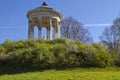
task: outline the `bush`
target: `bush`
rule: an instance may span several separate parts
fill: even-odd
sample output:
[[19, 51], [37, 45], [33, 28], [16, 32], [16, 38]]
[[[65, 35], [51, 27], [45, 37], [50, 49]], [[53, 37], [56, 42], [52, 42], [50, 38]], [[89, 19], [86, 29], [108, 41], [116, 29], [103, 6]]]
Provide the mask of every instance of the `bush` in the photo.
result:
[[47, 49], [48, 46], [44, 44], [41, 44], [41, 45], [32, 51], [32, 63], [33, 65], [32, 66], [36, 68], [45, 68], [49, 67], [49, 57], [50, 53], [48, 47]]
[[7, 54], [10, 52], [14, 51], [15, 50], [14, 45], [15, 45], [14, 41], [6, 40], [2, 45], [5, 49]]
[[111, 66], [110, 65], [110, 59], [111, 61], [110, 56], [105, 48], [100, 44], [95, 44], [92, 46], [94, 46], [96, 50], [95, 51], [94, 55], [95, 59], [94, 61], [95, 61], [96, 66], [101, 67]]
[[[108, 53], [106, 49], [100, 44], [83, 44], [82, 42], [78, 41], [71, 40], [67, 39], [63, 38], [65, 39], [46, 40], [42, 40], [42, 39], [36, 41], [32, 40], [26, 40], [14, 41], [10, 41], [8, 40], [4, 42], [4, 43], [0, 45], [0, 55], [1, 53], [0, 60], [0, 64], [2, 65], [4, 64], [8, 66], [14, 66], [18, 67], [18, 66], [30, 68], [39, 69], [59, 68], [63, 68], [80, 67], [84, 67], [82, 66], [89, 67], [106, 67], [110, 65], [111, 61], [111, 57]], [[119, 61], [119, 59], [118, 58], [115, 62], [115, 64], [120, 64]]]
[[22, 40], [20, 41], [15, 42], [15, 47], [14, 45], [15, 49], [21, 49], [25, 48], [25, 41]]
[[66, 40], [68, 39], [64, 38], [60, 38], [62, 39], [58, 38], [60, 39], [55, 39], [54, 42], [58, 44], [60, 43], [61, 44], [66, 44]]
[[94, 47], [91, 45], [86, 45], [84, 48], [82, 45], [82, 50], [80, 50], [80, 53], [78, 55], [79, 60], [82, 66], [87, 66], [85, 67], [94, 66]]
[[81, 63], [82, 66], [91, 67], [106, 67], [110, 65], [110, 57], [106, 49], [100, 44], [86, 44], [86, 46], [85, 47], [81, 46], [79, 47], [83, 50], [79, 50], [81, 51], [77, 54], [77, 58], [78, 58], [80, 63]]
[[113, 55], [112, 53], [112, 57], [113, 65], [118, 66], [120, 67], [120, 54], [115, 54]]
[[0, 46], [0, 54], [3, 52], [5, 52], [5, 48], [2, 46]]
[[66, 55], [67, 62], [67, 66], [70, 67], [76, 67], [80, 66], [80, 61], [78, 60], [78, 56], [77, 55], [81, 50], [81, 48], [80, 48], [82, 45], [80, 41], [70, 40], [67, 39], [66, 41], [66, 45], [68, 52]]
[[63, 44], [58, 44], [60, 43], [53, 45], [53, 53], [55, 57], [55, 63], [57, 68], [61, 68], [60, 67], [62, 68], [65, 67], [66, 63], [66, 57], [65, 59], [67, 52], [67, 47]]

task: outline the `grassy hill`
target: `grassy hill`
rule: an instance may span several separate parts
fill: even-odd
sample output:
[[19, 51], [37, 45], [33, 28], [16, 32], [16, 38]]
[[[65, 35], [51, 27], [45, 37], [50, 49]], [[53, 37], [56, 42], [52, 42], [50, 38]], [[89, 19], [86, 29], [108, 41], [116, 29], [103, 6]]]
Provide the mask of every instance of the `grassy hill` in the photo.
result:
[[[1, 44], [0, 45], [0, 80], [119, 80], [120, 78], [120, 68], [110, 68], [110, 66], [119, 66], [120, 64], [120, 58], [115, 56], [115, 55], [108, 53], [107, 49], [101, 44], [100, 43], [92, 44], [85, 44], [80, 41], [74, 40], [65, 39], [45, 40], [39, 39], [41, 40], [28, 40], [12, 41], [8, 40]], [[83, 68], [80, 67], [85, 67]]]
[[8, 74], [0, 75], [0, 80], [120, 80], [120, 68], [101, 68], [103, 69], [99, 68], [77, 68], [79, 69], [74, 69], [58, 70], [47, 70], [43, 71], [29, 72], [24, 73], [12, 74]]

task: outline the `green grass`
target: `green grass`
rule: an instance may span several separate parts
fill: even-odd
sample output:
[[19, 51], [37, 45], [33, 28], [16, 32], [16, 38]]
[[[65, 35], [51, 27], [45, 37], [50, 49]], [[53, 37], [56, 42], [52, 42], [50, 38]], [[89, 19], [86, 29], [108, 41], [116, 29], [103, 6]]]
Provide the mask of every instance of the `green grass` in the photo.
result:
[[99, 69], [101, 68], [78, 68], [76, 69], [59, 70], [47, 70], [43, 71], [27, 72], [23, 73], [9, 74], [5, 73], [7, 74], [1, 74], [0, 76], [0, 80], [120, 80], [120, 68], [105, 68]]

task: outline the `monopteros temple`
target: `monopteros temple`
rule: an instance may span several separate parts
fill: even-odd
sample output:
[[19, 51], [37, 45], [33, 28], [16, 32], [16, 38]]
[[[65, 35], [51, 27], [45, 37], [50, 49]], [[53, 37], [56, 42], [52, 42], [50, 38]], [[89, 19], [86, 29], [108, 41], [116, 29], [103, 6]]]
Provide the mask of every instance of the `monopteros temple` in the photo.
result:
[[[45, 28], [46, 30], [46, 34], [45, 38], [47, 39], [51, 39], [49, 40], [53, 39], [60, 38], [60, 22], [62, 18], [62, 15], [59, 11], [52, 8], [47, 5], [46, 2], [43, 2], [43, 4], [41, 6], [34, 9], [28, 11], [27, 15], [29, 27], [28, 25], [28, 39], [34, 39], [34, 28], [37, 27], [38, 29], [38, 39], [44, 38], [42, 36], [42, 28]], [[53, 29], [55, 30], [52, 30]]]

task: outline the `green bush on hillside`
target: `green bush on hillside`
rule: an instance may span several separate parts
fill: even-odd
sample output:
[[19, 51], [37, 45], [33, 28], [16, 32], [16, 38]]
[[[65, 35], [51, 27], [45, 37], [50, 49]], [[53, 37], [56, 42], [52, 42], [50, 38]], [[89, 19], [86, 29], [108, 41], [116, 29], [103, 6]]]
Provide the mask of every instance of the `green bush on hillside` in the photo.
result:
[[95, 48], [96, 49], [94, 53], [95, 61], [94, 59], [96, 66], [101, 67], [110, 66], [110, 59], [111, 61], [110, 56], [105, 48], [100, 44], [93, 44], [93, 45]]
[[58, 43], [58, 44], [53, 45], [53, 55], [54, 53], [56, 67], [62, 67], [66, 66], [66, 57], [67, 49], [65, 45], [63, 44]]
[[32, 52], [32, 63], [33, 67], [38, 68], [45, 68], [49, 66], [49, 61], [48, 63], [49, 59], [49, 55], [50, 53], [48, 47], [47, 49], [48, 46], [43, 44], [42, 46], [42, 43], [39, 47], [35, 48]]
[[91, 67], [106, 67], [110, 65], [111, 61], [111, 59], [106, 49], [100, 44], [83, 44], [82, 42], [73, 40], [65, 39], [64, 37], [64, 39], [46, 40], [41, 40], [43, 39], [37, 40], [26, 40], [14, 41], [10, 41], [8, 40], [4, 42], [4, 43], [0, 45], [0, 53], [2, 54], [0, 57], [0, 65], [3, 66], [14, 66], [18, 67], [18, 66], [37, 69], [39, 68], [40, 69], [58, 68], [63, 68], [80, 67], [84, 67], [82, 66]]
[[5, 52], [5, 48], [2, 46], [0, 46], [0, 53]]
[[78, 46], [80, 47], [79, 50], [80, 48], [79, 52], [80, 51], [77, 55], [79, 60], [80, 61], [82, 66], [91, 67], [105, 67], [110, 65], [110, 57], [106, 49], [100, 44], [87, 44], [84, 46]]

